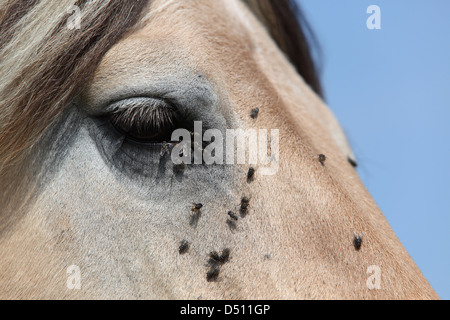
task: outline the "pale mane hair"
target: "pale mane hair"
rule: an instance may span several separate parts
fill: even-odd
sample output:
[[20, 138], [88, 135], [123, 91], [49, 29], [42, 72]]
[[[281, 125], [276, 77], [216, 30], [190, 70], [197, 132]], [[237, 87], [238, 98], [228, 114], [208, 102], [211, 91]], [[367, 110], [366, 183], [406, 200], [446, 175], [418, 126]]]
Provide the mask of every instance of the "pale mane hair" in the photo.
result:
[[[121, 38], [126, 31], [136, 23], [149, 0], [120, 1], [102, 0], [91, 1], [83, 0], [2, 0], [0, 4], [0, 142], [0, 177], [4, 174], [7, 168], [22, 159], [45, 131], [62, 112], [81, 86], [91, 75], [108, 49]], [[243, 0], [266, 28], [274, 40], [310, 86], [320, 95], [321, 89], [306, 37], [302, 30], [302, 17], [293, 0]], [[81, 29], [71, 29], [66, 25], [73, 12], [68, 9], [74, 5], [79, 6], [81, 15]]]
[[[77, 92], [77, 90], [93, 72], [103, 56], [137, 20], [148, 0], [122, 1], [99, 0], [95, 1], [55, 0], [11, 0], [1, 2], [0, 15], [0, 72], [2, 76], [0, 84], [0, 176], [6, 168], [21, 159], [24, 155], [36, 142], [48, 126], [60, 115], [64, 108]], [[70, 10], [75, 4], [80, 9], [81, 21], [80, 29], [68, 27], [67, 23], [74, 13]]]

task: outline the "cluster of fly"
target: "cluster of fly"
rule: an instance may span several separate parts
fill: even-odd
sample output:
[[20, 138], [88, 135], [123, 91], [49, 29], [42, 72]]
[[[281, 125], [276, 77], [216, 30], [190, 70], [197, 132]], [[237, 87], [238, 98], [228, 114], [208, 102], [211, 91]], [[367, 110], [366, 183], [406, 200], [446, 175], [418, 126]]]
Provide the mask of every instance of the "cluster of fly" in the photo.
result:
[[203, 204], [199, 203], [192, 203], [193, 205], [191, 208], [191, 213], [190, 225], [194, 227], [196, 227], [201, 216], [201, 209], [203, 208]]
[[[248, 213], [249, 203], [250, 203], [250, 199], [244, 196], [241, 200], [239, 207], [239, 212], [242, 218], [245, 218]], [[229, 219], [227, 219], [227, 223], [231, 230], [237, 229], [236, 228], [236, 223], [239, 219], [235, 212], [231, 211], [228, 212]]]
[[179, 250], [179, 254], [181, 255], [186, 254], [189, 249], [189, 242], [187, 240], [183, 240], [180, 245]]
[[260, 111], [259, 108], [254, 108], [253, 110], [252, 108], [250, 115], [252, 119], [257, 119], [259, 112]]
[[[161, 148], [160, 152], [160, 156], [161, 158], [165, 158], [167, 156], [165, 155], [170, 156], [172, 150], [174, 146], [175, 146], [179, 143], [177, 142], [163, 142]], [[176, 175], [184, 174], [183, 173], [186, 168], [186, 166], [184, 162], [179, 163], [181, 164], [174, 164], [173, 169], [173, 170]], [[183, 151], [180, 151], [180, 152], [179, 156], [182, 157], [183, 155]]]
[[162, 144], [161, 150], [160, 153], [160, 157], [164, 157], [166, 155], [170, 155], [171, 149], [174, 145], [173, 143], [169, 143], [164, 141]]
[[[242, 218], [245, 218], [248, 213], [249, 203], [250, 203], [250, 199], [244, 196], [241, 200], [239, 207], [239, 212]], [[231, 211], [228, 212], [229, 219], [227, 219], [227, 223], [230, 228], [230, 229], [235, 230], [237, 226], [236, 225], [237, 222], [239, 218], [238, 217], [235, 212]]]
[[319, 154], [318, 157], [318, 159], [322, 166], [324, 166], [324, 164], [326, 160], [326, 156], [323, 154]]
[[354, 233], [353, 244], [356, 250], [359, 251], [361, 249], [363, 237], [364, 233], [358, 234], [355, 231]]
[[217, 251], [212, 251], [209, 255], [208, 265], [210, 266], [210, 270], [207, 273], [207, 281], [209, 282], [216, 281], [219, 275], [220, 271], [220, 267], [224, 264], [229, 261], [229, 259], [231, 251], [229, 248], [225, 248], [220, 255]]
[[[191, 163], [194, 163], [195, 159], [194, 156], [195, 152], [203, 152], [207, 145], [207, 142], [203, 141], [199, 132], [190, 132], [191, 136], [190, 151]], [[167, 155], [170, 156], [172, 149], [180, 143], [180, 141], [174, 141], [170, 142], [163, 142], [161, 146], [160, 157], [163, 158]], [[183, 159], [185, 152], [187, 154], [186, 146], [180, 150], [178, 156]], [[198, 141], [201, 141], [199, 145]], [[184, 162], [183, 164], [183, 170], [184, 168]]]

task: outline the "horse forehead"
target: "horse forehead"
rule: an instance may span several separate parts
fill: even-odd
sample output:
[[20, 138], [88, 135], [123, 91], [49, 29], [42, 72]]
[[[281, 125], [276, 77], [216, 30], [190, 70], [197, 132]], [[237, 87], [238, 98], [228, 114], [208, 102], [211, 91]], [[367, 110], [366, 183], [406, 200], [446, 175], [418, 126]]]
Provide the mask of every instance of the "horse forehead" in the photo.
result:
[[[236, 82], [223, 80], [237, 77], [252, 85], [252, 78], [266, 76], [268, 80], [279, 81], [274, 74], [264, 72], [271, 63], [277, 65], [273, 70], [287, 82], [289, 78], [300, 78], [295, 72], [285, 73], [286, 61], [263, 27], [240, 0], [152, 1], [136, 28], [109, 50], [103, 59], [94, 76], [94, 84], [106, 87], [117, 79], [128, 74], [138, 77], [148, 77], [148, 72], [154, 77], [173, 74], [178, 76], [185, 71], [205, 73], [216, 79], [216, 86], [222, 80], [228, 84], [224, 88], [230, 92], [237, 87]], [[294, 81], [297, 86], [297, 94], [302, 92], [303, 82]]]
[[[130, 33], [111, 48], [103, 58], [93, 77], [92, 84], [102, 89], [106, 89], [121, 77], [131, 74], [136, 77], [146, 77], [150, 76], [155, 77], [175, 75], [172, 79], [178, 77], [185, 71], [219, 73], [214, 71], [214, 67], [218, 64], [213, 60], [218, 58], [227, 65], [227, 54], [219, 55], [217, 51], [230, 50], [229, 46], [219, 46], [231, 43], [238, 44], [233, 47], [234, 51], [245, 51], [240, 49], [248, 40], [241, 32], [239, 25], [234, 21], [229, 21], [230, 12], [224, 13], [225, 8], [230, 6], [227, 2], [234, 2], [234, 0], [198, 1], [158, 1], [151, 1], [140, 21]], [[234, 28], [236, 32], [231, 32], [230, 28]]]
[[[141, 21], [136, 26], [135, 30], [118, 44], [123, 48], [129, 47], [130, 51], [135, 50], [139, 55], [139, 51], [162, 50], [169, 56], [175, 52], [188, 54], [192, 60], [205, 66], [209, 61], [208, 57], [217, 56], [217, 52], [229, 53], [230, 50], [251, 53], [248, 49], [252, 42], [252, 34], [258, 24], [250, 12], [240, 0], [202, 0], [194, 1], [190, 0], [180, 1], [152, 1]], [[179, 62], [171, 60], [172, 63]]]

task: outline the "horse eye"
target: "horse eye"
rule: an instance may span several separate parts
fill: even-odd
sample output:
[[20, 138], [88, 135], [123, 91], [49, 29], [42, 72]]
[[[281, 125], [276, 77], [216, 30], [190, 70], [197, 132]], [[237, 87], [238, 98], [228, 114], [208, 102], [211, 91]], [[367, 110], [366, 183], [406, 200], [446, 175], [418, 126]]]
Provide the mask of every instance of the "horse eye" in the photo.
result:
[[126, 138], [139, 142], [154, 143], [169, 141], [172, 133], [176, 128], [178, 123], [178, 119], [177, 110], [165, 101], [151, 98], [134, 98], [116, 102], [110, 107], [113, 111], [110, 120], [114, 128], [126, 136]]

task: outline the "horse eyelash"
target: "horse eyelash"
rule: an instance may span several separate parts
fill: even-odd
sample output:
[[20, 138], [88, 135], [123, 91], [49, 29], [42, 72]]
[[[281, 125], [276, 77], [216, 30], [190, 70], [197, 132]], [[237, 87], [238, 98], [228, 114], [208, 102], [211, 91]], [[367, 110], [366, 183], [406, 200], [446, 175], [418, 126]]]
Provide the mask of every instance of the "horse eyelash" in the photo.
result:
[[167, 104], [156, 103], [153, 101], [143, 103], [138, 101], [129, 103], [125, 103], [116, 107], [112, 112], [111, 119], [112, 124], [125, 132], [127, 132], [133, 129], [140, 133], [151, 132], [155, 132], [169, 128], [173, 128], [178, 119], [176, 110], [171, 106]]

